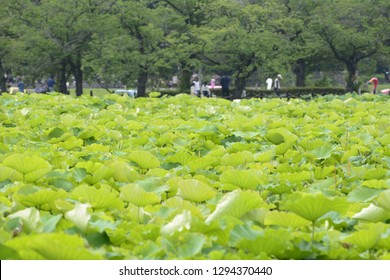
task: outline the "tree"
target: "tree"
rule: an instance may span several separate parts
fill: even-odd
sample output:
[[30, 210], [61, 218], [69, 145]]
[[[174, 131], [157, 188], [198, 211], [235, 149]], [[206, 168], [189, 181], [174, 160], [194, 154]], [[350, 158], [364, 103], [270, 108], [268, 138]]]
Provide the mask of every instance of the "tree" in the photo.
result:
[[376, 1], [365, 0], [361, 1], [343, 0], [326, 0], [321, 3], [315, 11], [315, 20], [313, 23], [321, 40], [326, 43], [332, 52], [335, 58], [344, 64], [347, 70], [348, 74], [346, 78], [346, 89], [353, 92], [358, 84], [358, 65], [363, 59], [371, 57], [376, 54], [383, 44], [385, 37], [389, 35], [378, 32], [378, 19], [383, 17], [377, 7], [373, 6]]
[[[58, 1], [54, 0], [40, 1], [17, 0], [8, 4], [8, 8], [16, 13], [20, 22], [20, 26], [25, 26], [21, 31], [24, 35], [26, 53], [36, 52], [42, 55], [35, 55], [25, 58], [35, 61], [34, 65], [41, 64], [46, 65], [45, 70], [50, 72], [55, 71], [59, 80], [59, 88], [61, 92], [67, 93], [66, 82], [71, 72], [76, 80], [76, 95], [79, 96], [83, 93], [83, 58], [90, 49], [90, 44], [93, 40], [94, 34], [98, 32], [101, 22], [100, 18], [101, 12], [106, 6], [106, 1], [102, 0], [72, 0]], [[31, 40], [40, 42], [38, 49], [29, 44]]]

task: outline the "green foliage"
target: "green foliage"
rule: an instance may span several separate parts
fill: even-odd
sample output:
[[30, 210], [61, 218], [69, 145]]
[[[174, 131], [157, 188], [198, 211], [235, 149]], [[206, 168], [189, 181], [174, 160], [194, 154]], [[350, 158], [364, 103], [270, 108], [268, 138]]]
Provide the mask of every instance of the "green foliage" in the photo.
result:
[[171, 97], [130, 99], [126, 97], [107, 95], [100, 97], [75, 97], [60, 95], [3, 94], [0, 99], [0, 136], [3, 141], [0, 147], [0, 210], [3, 214], [0, 219], [0, 255], [2, 259], [284, 259], [381, 259], [387, 257], [390, 242], [388, 221], [390, 217], [388, 168], [390, 164], [386, 135], [390, 132], [388, 127], [389, 103], [387, 96], [361, 95], [322, 96], [307, 101], [276, 99], [247, 99], [232, 102], [220, 98], [200, 99], [185, 94]]

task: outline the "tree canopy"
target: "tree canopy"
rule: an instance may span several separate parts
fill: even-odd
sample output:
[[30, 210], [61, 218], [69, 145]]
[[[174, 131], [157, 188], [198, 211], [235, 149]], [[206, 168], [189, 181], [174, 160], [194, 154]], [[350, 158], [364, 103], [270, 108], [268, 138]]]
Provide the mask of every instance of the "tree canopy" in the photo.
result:
[[390, 6], [386, 0], [325, 0], [321, 1], [301, 0], [65, 0], [18, 0], [12, 1], [0, 0], [0, 23], [2, 27], [0, 33], [0, 84], [3, 92], [6, 88], [6, 75], [22, 76], [30, 83], [53, 75], [56, 79], [56, 90], [68, 94], [68, 83], [74, 80], [77, 96], [82, 94], [85, 79], [102, 84], [107, 83], [137, 87], [139, 96], [145, 96], [147, 88], [160, 85], [160, 80], [166, 81], [178, 75], [180, 92], [189, 92], [191, 74], [197, 73], [205, 80], [216, 74], [226, 74], [231, 76], [235, 88], [234, 96], [238, 98], [254, 74], [262, 78], [274, 76], [279, 73], [288, 73], [296, 86], [305, 86], [307, 76], [314, 71], [325, 71], [331, 67], [346, 71], [345, 80], [346, 89], [353, 91], [358, 84], [361, 64], [371, 75], [379, 63], [389, 66], [390, 30], [389, 24]]

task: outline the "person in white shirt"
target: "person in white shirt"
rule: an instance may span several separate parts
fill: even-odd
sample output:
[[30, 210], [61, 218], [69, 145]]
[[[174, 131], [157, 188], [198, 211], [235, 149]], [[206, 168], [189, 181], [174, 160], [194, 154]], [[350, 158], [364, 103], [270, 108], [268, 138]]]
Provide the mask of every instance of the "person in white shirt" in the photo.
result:
[[272, 89], [272, 85], [273, 81], [272, 78], [267, 78], [266, 82], [267, 86], [267, 90], [271, 90]]
[[197, 76], [193, 82], [194, 84], [194, 88], [195, 94], [196, 96], [200, 97], [201, 91], [199, 78], [198, 80]]

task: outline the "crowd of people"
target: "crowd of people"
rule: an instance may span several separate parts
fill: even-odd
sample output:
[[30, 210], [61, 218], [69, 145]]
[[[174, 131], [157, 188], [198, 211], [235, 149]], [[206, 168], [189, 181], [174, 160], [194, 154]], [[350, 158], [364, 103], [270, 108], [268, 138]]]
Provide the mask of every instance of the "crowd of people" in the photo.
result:
[[[6, 81], [7, 91], [12, 94], [19, 92], [25, 93], [26, 91], [26, 87], [22, 77], [19, 76], [14, 79], [12, 75], [5, 75]], [[55, 76], [51, 76], [45, 81], [39, 81], [35, 82], [36, 86], [33, 91], [33, 92], [38, 93], [45, 93], [54, 91], [55, 82], [54, 77]]]

